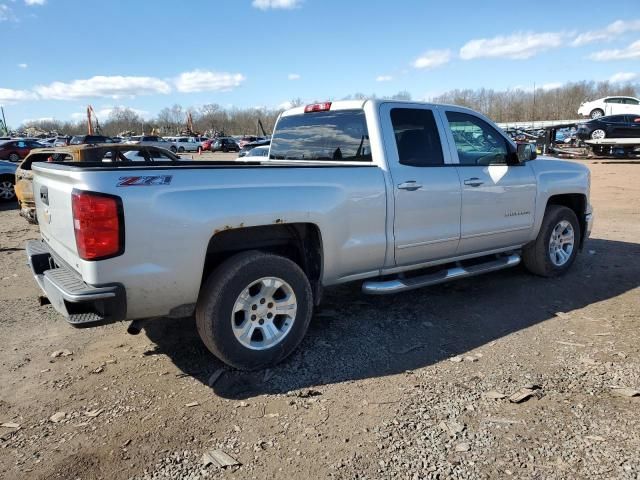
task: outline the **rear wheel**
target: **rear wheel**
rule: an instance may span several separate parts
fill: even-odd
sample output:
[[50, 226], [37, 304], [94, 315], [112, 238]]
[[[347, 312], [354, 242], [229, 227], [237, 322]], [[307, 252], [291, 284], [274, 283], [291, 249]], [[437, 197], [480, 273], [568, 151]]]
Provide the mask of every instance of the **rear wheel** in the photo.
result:
[[3, 202], [11, 201], [15, 200], [16, 197], [14, 185], [14, 179], [10, 176], [4, 176], [0, 178], [0, 201], [5, 201]]
[[20, 160], [20, 157], [18, 153], [14, 152], [13, 152], [9, 154], [8, 159], [13, 162], [16, 162]]
[[549, 205], [546, 210], [538, 236], [534, 242], [523, 249], [523, 260], [525, 268], [534, 274], [546, 277], [554, 277], [564, 274], [572, 265], [576, 256], [581, 235], [580, 226], [575, 213], [567, 207], [558, 205]]
[[171, 146], [170, 149], [171, 152], [176, 153], [177, 153], [177, 148], [175, 146]]
[[196, 321], [200, 337], [210, 351], [227, 364], [242, 370], [254, 370], [272, 366], [290, 355], [301, 342], [309, 326], [313, 308], [313, 300], [309, 280], [297, 264], [285, 257], [256, 251], [249, 251], [235, 255], [223, 263], [211, 274], [202, 288], [196, 308]]
[[599, 139], [603, 139], [606, 137], [606, 133], [605, 130], [601, 129], [595, 129], [590, 135], [591, 139], [595, 139], [593, 140]]
[[595, 119], [604, 116], [604, 111], [601, 109], [595, 109], [591, 111], [590, 116], [591, 119]]
[[183, 153], [185, 151], [184, 146], [183, 148], [182, 146], [178, 148], [178, 152]]

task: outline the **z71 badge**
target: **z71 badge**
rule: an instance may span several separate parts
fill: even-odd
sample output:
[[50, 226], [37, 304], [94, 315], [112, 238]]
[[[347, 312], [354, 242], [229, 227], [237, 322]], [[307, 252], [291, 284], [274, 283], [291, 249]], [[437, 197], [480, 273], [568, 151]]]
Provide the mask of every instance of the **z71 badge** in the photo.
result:
[[117, 187], [142, 186], [149, 186], [168, 185], [171, 183], [172, 177], [171, 175], [156, 175], [154, 176], [134, 176], [120, 177], [117, 184]]

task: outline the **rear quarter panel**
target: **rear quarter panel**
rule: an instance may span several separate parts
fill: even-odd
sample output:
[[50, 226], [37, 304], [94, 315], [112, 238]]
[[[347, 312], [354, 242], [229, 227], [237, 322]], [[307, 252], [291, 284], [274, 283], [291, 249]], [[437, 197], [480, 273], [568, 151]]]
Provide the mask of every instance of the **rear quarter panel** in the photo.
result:
[[[328, 285], [342, 282], [380, 267], [384, 261], [385, 247], [386, 197], [382, 170], [372, 167], [182, 169], [111, 171], [78, 171], [82, 181], [76, 181], [76, 187], [120, 196], [123, 200], [125, 224], [125, 252], [121, 256], [97, 262], [81, 261], [66, 248], [66, 257], [76, 258], [73, 264], [88, 283], [97, 284], [116, 282], [124, 284], [127, 291], [128, 319], [165, 315], [174, 307], [196, 302], [201, 283], [206, 249], [211, 237], [222, 231], [252, 226], [292, 223], [312, 223], [320, 228], [323, 246], [323, 284]], [[171, 175], [170, 185], [117, 187], [120, 177], [136, 175]], [[67, 214], [70, 218], [63, 231], [50, 232], [52, 238], [74, 236], [69, 201]]]

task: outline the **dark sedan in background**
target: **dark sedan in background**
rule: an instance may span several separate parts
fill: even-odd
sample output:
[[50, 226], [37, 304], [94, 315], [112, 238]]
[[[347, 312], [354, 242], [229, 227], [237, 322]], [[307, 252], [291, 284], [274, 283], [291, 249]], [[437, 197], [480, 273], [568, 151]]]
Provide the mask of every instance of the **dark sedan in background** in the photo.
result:
[[213, 152], [223, 151], [221, 152], [231, 152], [229, 151], [239, 152], [240, 148], [238, 144], [231, 138], [220, 138], [215, 141], [211, 146], [210, 150]]
[[600, 117], [578, 125], [577, 133], [577, 137], [583, 140], [594, 140], [608, 138], [640, 138], [640, 115], [628, 114], [626, 115], [615, 115]]

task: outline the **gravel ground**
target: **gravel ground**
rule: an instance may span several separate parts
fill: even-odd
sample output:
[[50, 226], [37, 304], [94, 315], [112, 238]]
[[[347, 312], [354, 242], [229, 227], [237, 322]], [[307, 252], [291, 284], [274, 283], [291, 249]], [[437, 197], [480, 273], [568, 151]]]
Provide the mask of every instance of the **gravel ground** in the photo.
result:
[[[640, 164], [587, 162], [592, 171], [592, 198], [596, 211], [595, 231], [571, 272], [561, 279], [546, 280], [528, 275], [519, 268], [390, 297], [366, 297], [355, 284], [330, 290], [300, 349], [283, 364], [264, 372], [244, 373], [229, 370], [209, 354], [198, 339], [193, 319], [176, 320], [160, 319], [148, 323], [140, 336], [127, 336], [125, 323], [80, 330], [70, 327], [48, 306], [39, 306], [37, 288], [25, 265], [23, 245], [38, 232], [19, 218], [13, 204], [0, 207], [0, 322], [3, 344], [0, 355], [0, 478], [56, 479], [355, 478], [363, 479], [482, 478], [640, 478], [640, 396], [628, 396], [640, 389]], [[241, 465], [222, 467], [203, 464], [203, 454], [220, 449]]]

